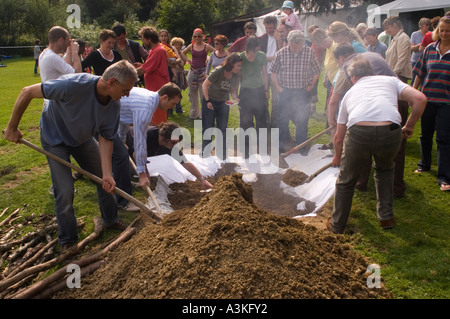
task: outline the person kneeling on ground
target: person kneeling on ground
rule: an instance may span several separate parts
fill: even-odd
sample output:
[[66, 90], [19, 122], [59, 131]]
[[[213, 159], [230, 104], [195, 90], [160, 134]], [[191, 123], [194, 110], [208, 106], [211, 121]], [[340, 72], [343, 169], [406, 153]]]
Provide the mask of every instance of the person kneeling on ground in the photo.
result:
[[[208, 189], [213, 188], [212, 184], [208, 181], [194, 165], [188, 161], [180, 149], [175, 145], [182, 140], [180, 139], [173, 139], [172, 134], [175, 129], [179, 128], [179, 124], [172, 122], [165, 122], [156, 127], [152, 126], [147, 129], [147, 153], [148, 157], [163, 155], [168, 155], [172, 156], [178, 160], [180, 160], [181, 165], [201, 182], [203, 188]], [[126, 141], [130, 156], [134, 157], [134, 136], [133, 131], [129, 130], [127, 134]]]
[[[395, 222], [393, 208], [394, 159], [398, 152], [403, 138], [410, 138], [413, 134], [415, 125], [424, 111], [427, 99], [425, 95], [401, 81], [397, 77], [385, 76], [374, 76], [373, 68], [370, 62], [363, 58], [355, 58], [349, 66], [348, 71], [354, 85], [345, 95], [342, 101], [337, 122], [337, 131], [334, 138], [335, 155], [332, 161], [333, 166], [340, 166], [340, 171], [337, 181], [332, 216], [326, 222], [327, 229], [334, 233], [343, 233], [346, 226], [351, 209], [354, 190], [363, 164], [373, 156], [375, 171], [374, 175], [377, 198], [377, 216], [383, 228], [388, 229], [393, 227]], [[412, 110], [405, 126], [401, 128], [401, 117], [397, 107], [398, 99], [407, 101], [411, 106]]]

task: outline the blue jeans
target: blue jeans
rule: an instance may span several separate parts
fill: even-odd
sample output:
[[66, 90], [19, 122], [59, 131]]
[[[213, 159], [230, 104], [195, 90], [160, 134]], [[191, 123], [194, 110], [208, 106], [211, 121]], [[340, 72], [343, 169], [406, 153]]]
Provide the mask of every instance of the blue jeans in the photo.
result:
[[[50, 169], [54, 191], [56, 216], [58, 225], [58, 237], [61, 245], [68, 243], [76, 243], [78, 240], [78, 235], [77, 222], [73, 206], [74, 194], [74, 183], [71, 168], [64, 165], [48, 157], [47, 158]], [[50, 146], [46, 142], [41, 135], [41, 142], [44, 149], [66, 161], [70, 162], [70, 156], [72, 155], [81, 168], [101, 178], [102, 172], [100, 156], [98, 144], [94, 138], [80, 146], [74, 147], [69, 147], [64, 145]], [[118, 221], [118, 211], [117, 204], [113, 196], [105, 191], [100, 184], [96, 184], [98, 201], [101, 213], [102, 219], [106, 227], [113, 225]]]
[[308, 134], [308, 124], [310, 112], [310, 102], [311, 100], [310, 93], [303, 89], [288, 89], [284, 88], [283, 92], [279, 93], [277, 105], [277, 120], [279, 131], [280, 147], [280, 151], [284, 151], [284, 148], [289, 145], [291, 138], [289, 130], [289, 122], [292, 121], [296, 127], [295, 140], [297, 145], [307, 140]]
[[216, 152], [218, 152], [219, 158], [224, 160], [227, 156], [226, 135], [226, 129], [228, 125], [229, 114], [230, 108], [224, 101], [218, 101], [210, 100], [213, 106], [214, 110], [209, 109], [206, 104], [207, 104], [205, 98], [202, 98], [202, 137], [203, 135], [202, 144], [202, 152], [203, 156], [209, 156], [212, 154], [203, 154], [206, 146], [213, 141], [210, 139], [205, 139], [205, 132], [207, 129], [216, 127], [222, 134], [222, 155], [216, 148]]
[[421, 119], [421, 134], [420, 138], [421, 158], [417, 166], [425, 171], [430, 170], [432, 159], [433, 136], [436, 131], [437, 155], [437, 163], [438, 167], [437, 176], [437, 180], [439, 185], [443, 183], [443, 182], [450, 183], [450, 106], [445, 104], [429, 102], [426, 107]]
[[35, 58], [34, 72], [36, 75], [37, 73], [37, 69], [39, 64], [38, 61], [40, 60], [36, 59]]
[[385, 126], [362, 126], [354, 125], [347, 132], [344, 141], [344, 146], [339, 175], [336, 184], [336, 189], [331, 224], [334, 231], [342, 234], [347, 224], [352, 205], [352, 200], [354, 193], [354, 189], [359, 177], [362, 166], [373, 157], [375, 171], [374, 176], [377, 198], [377, 216], [380, 221], [389, 220], [394, 217], [393, 207], [394, 175], [394, 159], [398, 153], [402, 142], [402, 131], [400, 125], [393, 129], [389, 125]]

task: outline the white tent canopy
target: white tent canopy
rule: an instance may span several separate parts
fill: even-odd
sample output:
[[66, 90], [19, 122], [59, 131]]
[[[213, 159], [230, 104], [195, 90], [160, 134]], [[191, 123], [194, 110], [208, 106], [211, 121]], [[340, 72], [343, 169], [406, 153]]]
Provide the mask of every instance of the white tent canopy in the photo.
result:
[[368, 8], [368, 13], [369, 17], [375, 15], [381, 15], [394, 16], [404, 12], [423, 11], [428, 10], [439, 9], [443, 9], [450, 8], [450, 0], [397, 0], [381, 6], [371, 5]]

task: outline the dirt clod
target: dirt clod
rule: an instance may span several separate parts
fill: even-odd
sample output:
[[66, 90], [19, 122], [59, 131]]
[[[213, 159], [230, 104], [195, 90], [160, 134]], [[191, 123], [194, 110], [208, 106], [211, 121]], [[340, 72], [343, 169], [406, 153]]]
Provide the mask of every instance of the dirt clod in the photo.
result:
[[298, 186], [302, 184], [307, 180], [308, 176], [303, 172], [297, 170], [291, 169], [287, 169], [285, 173], [283, 175], [282, 181], [288, 185], [294, 187]]
[[363, 273], [370, 263], [350, 249], [340, 236], [330, 234], [291, 218], [271, 214], [258, 208], [252, 201], [252, 186], [243, 182], [240, 174], [234, 173], [219, 179], [212, 192], [204, 194], [199, 202], [191, 208], [179, 209], [167, 216], [161, 224], [143, 223], [142, 227], [132, 239], [122, 245], [108, 257], [108, 262], [93, 274], [82, 279], [82, 289], [60, 292], [56, 298], [143, 298], [160, 299], [164, 298], [223, 299], [241, 298], [252, 299], [268, 298], [272, 299], [287, 298], [389, 298], [384, 289], [368, 289]]

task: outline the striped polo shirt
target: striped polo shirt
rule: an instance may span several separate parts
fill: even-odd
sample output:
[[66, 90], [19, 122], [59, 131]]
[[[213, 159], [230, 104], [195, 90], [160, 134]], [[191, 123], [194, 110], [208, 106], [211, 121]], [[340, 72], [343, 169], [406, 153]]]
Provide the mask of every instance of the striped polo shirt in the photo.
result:
[[413, 71], [416, 76], [423, 80], [422, 87], [422, 92], [426, 95], [429, 102], [450, 104], [450, 51], [444, 53], [442, 56], [438, 49], [438, 47], [440, 42], [435, 42], [437, 43], [430, 44], [425, 50], [419, 59]]

